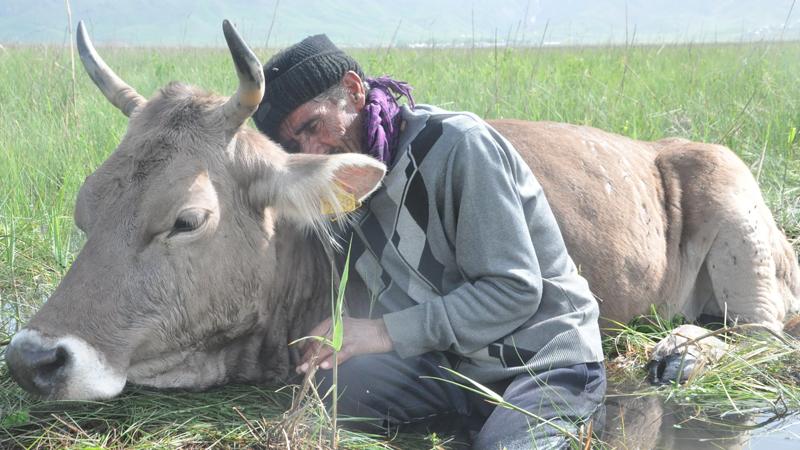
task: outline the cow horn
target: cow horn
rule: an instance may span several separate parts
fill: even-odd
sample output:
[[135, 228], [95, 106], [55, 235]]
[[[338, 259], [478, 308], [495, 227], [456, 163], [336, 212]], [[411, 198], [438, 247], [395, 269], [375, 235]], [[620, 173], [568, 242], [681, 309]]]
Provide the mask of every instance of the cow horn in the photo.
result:
[[222, 113], [229, 130], [233, 130], [241, 126], [258, 107], [264, 94], [264, 78], [262, 65], [229, 21], [223, 20], [223, 30], [225, 38], [235, 64], [239, 80], [239, 86], [237, 92], [222, 106]]
[[81, 20], [78, 25], [77, 40], [77, 45], [80, 57], [87, 72], [93, 81], [110, 102], [128, 116], [139, 106], [147, 101], [112, 71], [97, 53], [85, 29], [84, 25]]

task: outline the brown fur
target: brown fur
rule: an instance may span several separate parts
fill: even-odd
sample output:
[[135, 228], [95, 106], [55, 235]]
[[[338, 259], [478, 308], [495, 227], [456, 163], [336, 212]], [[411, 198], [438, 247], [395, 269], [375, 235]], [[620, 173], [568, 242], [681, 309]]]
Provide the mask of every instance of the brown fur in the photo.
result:
[[691, 321], [704, 311], [721, 317], [726, 308], [729, 318], [762, 323], [778, 328], [789, 313], [797, 312], [800, 293], [800, 273], [795, 255], [785, 237], [775, 224], [747, 167], [728, 148], [678, 139], [668, 139], [656, 142], [642, 142], [588, 127], [558, 123], [504, 120], [491, 123], [515, 145], [540, 181], [558, 221], [570, 253], [595, 294], [601, 299], [601, 318], [625, 323], [635, 316], [649, 313], [652, 304], [664, 315], [684, 314]]

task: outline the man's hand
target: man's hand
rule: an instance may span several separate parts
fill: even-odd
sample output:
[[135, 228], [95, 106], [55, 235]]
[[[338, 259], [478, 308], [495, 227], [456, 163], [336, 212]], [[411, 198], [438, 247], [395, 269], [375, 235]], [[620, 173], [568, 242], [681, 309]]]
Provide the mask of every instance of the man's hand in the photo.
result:
[[[383, 319], [359, 319], [348, 317], [343, 317], [344, 333], [342, 347], [338, 354], [338, 364], [342, 363], [353, 356], [372, 353], [384, 353], [393, 350], [393, 345]], [[309, 362], [315, 353], [319, 350], [318, 360], [322, 369], [330, 369], [333, 364], [333, 348], [325, 343], [314, 340], [305, 346], [300, 363], [296, 369], [297, 373], [306, 373], [309, 367]], [[331, 336], [331, 319], [326, 319], [311, 330], [309, 336], [323, 336], [330, 340]]]

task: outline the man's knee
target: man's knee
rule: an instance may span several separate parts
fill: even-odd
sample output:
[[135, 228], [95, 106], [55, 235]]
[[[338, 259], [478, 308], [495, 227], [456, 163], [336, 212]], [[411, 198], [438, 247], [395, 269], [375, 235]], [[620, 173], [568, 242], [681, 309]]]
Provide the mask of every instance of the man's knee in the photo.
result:
[[[592, 422], [603, 420], [602, 405], [606, 387], [605, 372], [602, 363], [589, 363], [550, 370], [536, 375], [520, 375], [511, 384], [503, 395], [504, 399], [525, 411], [523, 412], [497, 407], [487, 420], [480, 432], [475, 444], [475, 448], [496, 448], [499, 442], [509, 448], [566, 448], [581, 426], [585, 426]], [[592, 429], [602, 429], [603, 423], [592, 423]]]
[[482, 430], [471, 445], [474, 450], [492, 450], [496, 449], [517, 450], [527, 450], [531, 449], [544, 450], [568, 449], [575, 442], [579, 432], [579, 425], [556, 417], [545, 423], [529, 417], [524, 423], [528, 424], [521, 430]]

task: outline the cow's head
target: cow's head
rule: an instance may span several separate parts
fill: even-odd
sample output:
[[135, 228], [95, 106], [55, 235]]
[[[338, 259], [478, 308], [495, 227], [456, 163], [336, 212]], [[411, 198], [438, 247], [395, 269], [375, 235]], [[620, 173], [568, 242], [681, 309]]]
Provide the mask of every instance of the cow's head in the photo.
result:
[[127, 381], [158, 387], [202, 388], [230, 381], [265, 381], [285, 376], [289, 368], [287, 341], [319, 320], [323, 305], [329, 304], [329, 284], [324, 277], [326, 258], [304, 230], [326, 231], [326, 211], [342, 212], [342, 198], [366, 198], [380, 183], [386, 167], [366, 155], [347, 154], [330, 156], [290, 155], [261, 135], [242, 125], [259, 105], [265, 88], [261, 64], [227, 21], [222, 26], [241, 82], [234, 97], [219, 97], [189, 86], [172, 82], [147, 101], [114, 74], [98, 56], [80, 23], [77, 42], [86, 70], [107, 98], [130, 118], [126, 134], [113, 154], [87, 179], [78, 194], [74, 221], [86, 234], [88, 240], [58, 288], [22, 331], [15, 335], [5, 355], [13, 377], [29, 392], [56, 399], [93, 399], [118, 395]]

